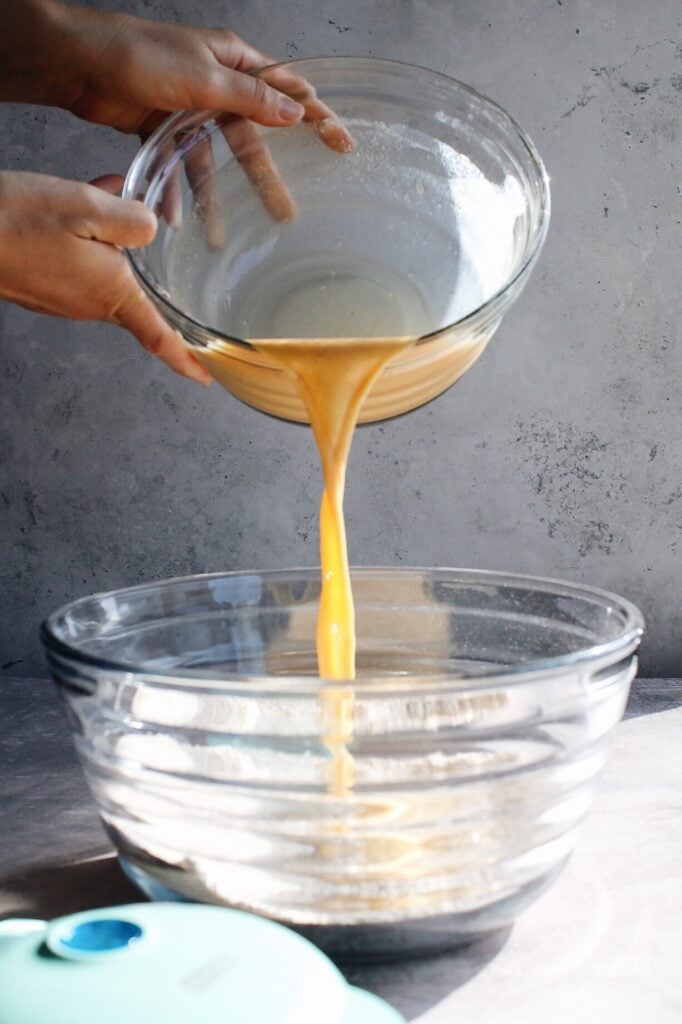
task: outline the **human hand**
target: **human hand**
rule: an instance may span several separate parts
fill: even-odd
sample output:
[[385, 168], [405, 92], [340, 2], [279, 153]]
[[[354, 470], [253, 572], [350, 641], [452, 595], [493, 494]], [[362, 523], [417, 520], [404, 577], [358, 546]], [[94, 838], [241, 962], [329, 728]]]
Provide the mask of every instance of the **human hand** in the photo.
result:
[[[173, 110], [218, 110], [241, 116], [224, 119], [224, 137], [269, 211], [278, 220], [292, 219], [295, 206], [255, 125], [286, 126], [303, 119], [313, 127], [324, 144], [341, 153], [349, 152], [354, 143], [345, 128], [303, 79], [284, 68], [270, 69], [257, 77], [253, 73], [273, 63], [273, 59], [226, 30], [196, 28], [153, 21], [132, 16], [63, 5], [56, 0], [4, 0], [0, 8], [0, 99], [60, 106], [85, 119], [139, 135], [144, 140]], [[209, 142], [194, 149], [187, 162], [187, 172], [211, 245], [220, 248], [221, 232], [214, 193], [212, 155]], [[168, 187], [167, 219], [179, 218], [179, 190]]]
[[247, 73], [273, 61], [228, 30], [195, 28], [148, 20], [129, 15], [64, 5], [54, 0], [3, 0], [0, 16], [0, 99], [60, 106], [89, 121], [146, 137], [172, 111], [198, 109], [228, 110], [265, 125], [277, 126], [295, 123], [305, 114], [301, 104]]
[[100, 187], [31, 173], [0, 171], [0, 296], [34, 311], [81, 320], [101, 321], [126, 327], [146, 349], [178, 373], [206, 385], [211, 382], [211, 377], [198, 363], [178, 334], [167, 324], [141, 289], [120, 247], [146, 246], [153, 238], [157, 227], [156, 216], [141, 203], [123, 200], [109, 193], [120, 189], [121, 178], [99, 179]]
[[[227, 30], [174, 25], [131, 16], [66, 8], [67, 12], [79, 11], [77, 18], [61, 15], [82, 50], [86, 84], [75, 100], [61, 102], [75, 114], [90, 121], [106, 124], [125, 132], [135, 132], [144, 140], [172, 110], [215, 110], [228, 113], [221, 118], [223, 136], [264, 205], [275, 220], [288, 221], [295, 215], [295, 204], [256, 125], [284, 127], [302, 120], [311, 125], [326, 146], [343, 154], [352, 150], [353, 142], [345, 128], [304, 79], [285, 68], [271, 68], [274, 59]], [[217, 249], [224, 245], [223, 222], [214, 186], [215, 169], [210, 138], [188, 150], [184, 163], [197, 208], [205, 225], [208, 244]], [[179, 192], [170, 181], [165, 189], [166, 209], [176, 203], [171, 217], [179, 221]]]

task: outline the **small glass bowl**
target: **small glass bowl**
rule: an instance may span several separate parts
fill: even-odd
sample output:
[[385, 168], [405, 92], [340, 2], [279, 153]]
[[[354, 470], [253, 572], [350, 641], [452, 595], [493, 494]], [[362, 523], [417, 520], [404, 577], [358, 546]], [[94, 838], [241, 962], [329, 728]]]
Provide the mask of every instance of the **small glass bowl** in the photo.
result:
[[296, 61], [262, 70], [259, 77], [305, 103], [306, 121], [292, 128], [260, 128], [230, 113], [178, 113], [167, 120], [141, 148], [128, 173], [123, 196], [144, 202], [159, 214], [159, 231], [150, 246], [127, 253], [136, 276], [164, 316], [185, 338], [200, 361], [237, 397], [260, 410], [294, 421], [308, 422], [296, 387], [283, 370], [249, 344], [249, 339], [285, 337], [407, 337], [419, 339], [387, 365], [363, 405], [360, 422], [382, 420], [422, 405], [449, 387], [478, 357], [527, 280], [547, 233], [550, 210], [549, 182], [541, 160], [529, 138], [499, 106], [458, 81], [422, 68], [384, 60], [340, 57]]
[[329, 793], [331, 763], [320, 692], [341, 686], [316, 679], [315, 628], [320, 583], [318, 570], [228, 573], [169, 580], [79, 599], [51, 616], [41, 629], [50, 667], [69, 709], [78, 750], [99, 812], [129, 874], [151, 897], [188, 899], [238, 907], [290, 924], [339, 957], [360, 959], [433, 951], [509, 923], [562, 870], [606, 759], [611, 734], [625, 707], [642, 629], [640, 612], [626, 600], [585, 586], [464, 569], [354, 569], [352, 574], [358, 627], [358, 677], [354, 685], [352, 753], [356, 785], [345, 797]]

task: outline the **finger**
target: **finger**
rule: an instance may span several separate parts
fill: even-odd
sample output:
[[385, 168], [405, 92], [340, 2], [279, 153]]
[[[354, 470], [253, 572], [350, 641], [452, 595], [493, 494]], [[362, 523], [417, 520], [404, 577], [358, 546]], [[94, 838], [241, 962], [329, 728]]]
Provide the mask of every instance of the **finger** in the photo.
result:
[[330, 107], [318, 98], [315, 90], [306, 79], [293, 73], [286, 67], [266, 68], [257, 75], [277, 89], [298, 101], [304, 108], [303, 121], [313, 127], [323, 143], [333, 150], [340, 153], [350, 153], [354, 148], [354, 140], [339, 118]]
[[210, 138], [204, 138], [187, 150], [184, 157], [184, 161], [188, 182], [194, 198], [195, 206], [203, 224], [207, 243], [210, 249], [217, 252], [225, 246], [225, 231], [221, 207], [215, 188], [215, 178], [216, 172], [214, 155]]
[[158, 218], [164, 218], [170, 227], [174, 230], [178, 230], [182, 222], [182, 194], [180, 180], [181, 164], [171, 137], [161, 143], [146, 173], [146, 180], [150, 185], [160, 172], [165, 172], [166, 178], [161, 185], [160, 197], [153, 208]]
[[165, 219], [171, 229], [178, 230], [182, 222], [182, 194], [180, 177], [181, 169], [180, 163], [176, 162], [170, 170], [163, 187], [160, 203], [159, 215]]
[[173, 370], [180, 375], [196, 381], [205, 386], [212, 384], [212, 377], [197, 361], [180, 335], [164, 320], [148, 298], [131, 278], [130, 290], [114, 314], [113, 320], [133, 334], [145, 350], [160, 359]]
[[266, 209], [276, 221], [285, 222], [292, 220], [296, 213], [296, 206], [292, 196], [283, 180], [257, 127], [244, 118], [239, 118], [223, 125], [221, 131], [227, 143], [251, 184], [257, 192]]
[[[322, 116], [313, 113], [307, 114], [304, 120], [311, 124], [322, 142], [331, 149], [342, 154], [347, 154], [353, 151], [355, 143], [353, 138], [340, 120], [331, 112]], [[319, 107], [329, 109], [318, 101]]]
[[276, 63], [275, 58], [253, 47], [231, 31], [218, 29], [213, 32], [213, 37], [210, 41], [211, 49], [218, 60], [227, 67], [246, 72], [263, 68]]
[[[175, 164], [168, 173], [168, 177], [162, 188], [161, 200], [156, 204], [155, 212], [158, 217], [162, 216], [173, 229], [177, 229], [180, 225], [182, 217], [181, 195], [179, 179], [180, 170], [179, 165]], [[113, 195], [120, 196], [125, 180], [122, 175], [110, 174], [93, 179], [89, 184]], [[154, 162], [158, 162], [156, 168], [152, 166], [146, 175], [149, 182], [164, 161], [159, 161], [159, 153]]]
[[212, 75], [203, 75], [189, 92], [192, 105], [199, 109], [226, 110], [249, 118], [258, 123], [269, 126], [285, 126], [299, 122], [304, 114], [301, 104], [268, 85], [263, 79], [223, 66], [219, 64]]
[[92, 185], [84, 185], [84, 190], [80, 197], [80, 209], [75, 211], [74, 234], [81, 238], [92, 239], [122, 247], [135, 248], [149, 244], [155, 236], [158, 224], [155, 214], [141, 202], [133, 200], [124, 200]]
[[120, 196], [122, 191], [125, 179], [122, 175], [114, 174], [107, 174], [91, 180], [89, 184], [102, 190], [107, 192], [112, 195]]
[[304, 108], [303, 120], [315, 127], [322, 141], [331, 148], [342, 153], [350, 152], [354, 147], [353, 138], [332, 110], [318, 99], [315, 92], [306, 79], [293, 73], [286, 67], [271, 67], [276, 64], [275, 58], [251, 46], [230, 32], [217, 33], [225, 38], [213, 42], [212, 49], [220, 61], [240, 71], [261, 72], [257, 77], [297, 102]]

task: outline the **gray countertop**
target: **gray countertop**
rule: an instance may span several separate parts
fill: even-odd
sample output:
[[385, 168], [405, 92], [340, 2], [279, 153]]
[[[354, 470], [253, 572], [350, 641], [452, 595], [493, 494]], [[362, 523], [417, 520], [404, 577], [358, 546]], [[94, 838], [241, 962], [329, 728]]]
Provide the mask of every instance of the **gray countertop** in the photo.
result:
[[[682, 941], [682, 759], [679, 748], [682, 723], [682, 680], [640, 680], [635, 683], [625, 720], [618, 728], [611, 757], [594, 808], [583, 827], [577, 849], [559, 882], [519, 919], [514, 928], [447, 955], [427, 960], [352, 969], [351, 980], [385, 997], [411, 1020], [432, 1024], [483, 1021], [487, 1024], [573, 1024], [577, 1021], [602, 1024], [677, 1024], [682, 1018], [682, 976], [678, 962]], [[140, 899], [119, 870], [81, 777], [54, 689], [44, 680], [4, 679], [0, 691], [0, 918], [15, 915], [49, 917], [90, 907]]]

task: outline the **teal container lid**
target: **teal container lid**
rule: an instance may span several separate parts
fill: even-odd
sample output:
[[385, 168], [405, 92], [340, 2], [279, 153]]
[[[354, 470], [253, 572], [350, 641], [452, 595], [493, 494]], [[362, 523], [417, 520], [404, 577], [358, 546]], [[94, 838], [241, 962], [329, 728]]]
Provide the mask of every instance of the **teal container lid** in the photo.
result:
[[403, 1018], [382, 1000], [348, 985], [336, 966], [310, 942], [279, 924], [239, 911], [201, 905], [156, 903], [134, 904], [79, 913], [48, 922], [25, 919], [0, 921], [0, 1024], [146, 1024], [157, 1019], [165, 1024], [216, 1024], [220, 1021], [244, 1024], [404, 1024]]

